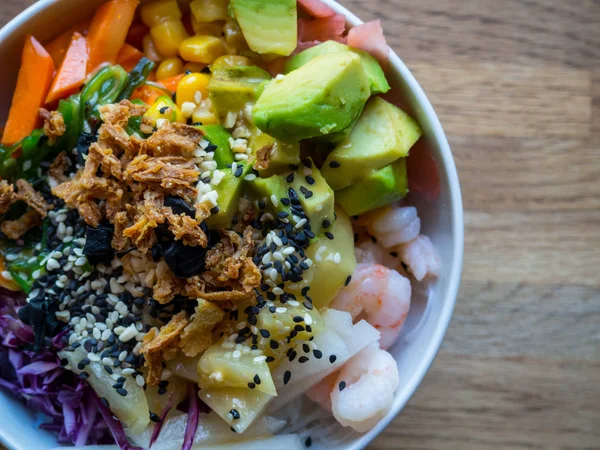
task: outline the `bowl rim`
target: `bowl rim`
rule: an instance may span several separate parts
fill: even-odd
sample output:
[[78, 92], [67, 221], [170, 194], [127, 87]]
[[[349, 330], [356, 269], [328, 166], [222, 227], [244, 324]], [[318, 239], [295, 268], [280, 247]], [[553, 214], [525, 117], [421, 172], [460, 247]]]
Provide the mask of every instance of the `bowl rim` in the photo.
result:
[[[422, 110], [430, 125], [433, 138], [439, 146], [442, 165], [448, 180], [452, 229], [451, 233], [453, 246], [452, 252], [453, 258], [449, 265], [448, 288], [438, 300], [443, 303], [440, 319], [431, 336], [427, 348], [408, 385], [403, 391], [405, 395], [396, 397], [389, 412], [372, 430], [363, 434], [348, 446], [346, 450], [362, 450], [381, 433], [401, 411], [413, 396], [430, 368], [440, 348], [452, 317], [457, 297], [462, 271], [464, 247], [464, 215], [462, 198], [458, 175], [450, 146], [440, 121], [424, 91], [411, 72], [392, 48], [389, 57], [391, 69], [398, 72], [406, 83], [416, 102]], [[4, 41], [28, 21], [60, 0], [40, 0], [23, 11], [0, 29], [0, 41]], [[337, 13], [345, 16], [348, 24], [354, 27], [364, 23], [363, 21], [335, 0], [320, 0]], [[0, 442], [10, 449], [19, 450], [19, 442], [10, 439], [0, 428]]]

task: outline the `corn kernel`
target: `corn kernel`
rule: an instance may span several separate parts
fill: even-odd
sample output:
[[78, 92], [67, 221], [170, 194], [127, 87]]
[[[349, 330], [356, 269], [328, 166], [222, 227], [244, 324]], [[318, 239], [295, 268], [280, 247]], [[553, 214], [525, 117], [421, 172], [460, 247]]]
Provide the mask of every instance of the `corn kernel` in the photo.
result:
[[184, 66], [184, 70], [185, 72], [198, 73], [202, 72], [207, 66], [207, 65], [202, 63], [187, 62]]
[[238, 24], [235, 20], [228, 20], [224, 28], [224, 32], [225, 40], [228, 45], [233, 51], [233, 53], [239, 53], [243, 51], [248, 50], [249, 48], [241, 29]]
[[199, 104], [196, 100], [196, 92], [200, 92], [201, 98], [208, 98], [208, 84], [210, 80], [210, 76], [208, 74], [198, 73], [193, 73], [184, 77], [179, 83], [176, 92], [176, 100], [179, 107], [182, 107], [184, 103], [189, 102]]
[[160, 96], [152, 106], [143, 116], [154, 126], [157, 126], [164, 121], [173, 122], [185, 123], [185, 119], [180, 109], [172, 100], [172, 99], [166, 96]]
[[191, 12], [198, 22], [212, 22], [218, 20], [228, 20], [228, 0], [193, 0], [190, 4]]
[[176, 0], [157, 0], [143, 5], [141, 6], [141, 18], [143, 23], [148, 27], [152, 27], [168, 20], [179, 20], [183, 17]]
[[213, 62], [217, 58], [225, 53], [225, 49], [223, 44], [220, 39], [212, 36], [194, 36], [183, 41], [179, 48], [179, 53], [182, 58], [187, 61], [209, 64]]
[[144, 56], [154, 62], [160, 62], [165, 57], [159, 53], [150, 34], [147, 34], [143, 39], [143, 46]]
[[244, 56], [234, 55], [225, 55], [218, 58], [213, 62], [212, 67], [225, 67], [244, 66], [248, 66], [253, 65], [252, 61], [248, 58]]
[[201, 123], [204, 125], [211, 125], [218, 124], [218, 120], [215, 114], [210, 110], [203, 106], [199, 106], [193, 113], [192, 118], [193, 123]]
[[222, 37], [225, 21], [205, 22], [198, 22], [192, 14], [191, 21], [192, 27], [196, 35], [208, 35], [218, 37]]
[[183, 63], [180, 58], [176, 57], [171, 57], [173, 58], [168, 58], [161, 62], [157, 69], [156, 76], [157, 81], [173, 77], [180, 74], [184, 72], [184, 67]]
[[158, 52], [167, 57], [177, 56], [180, 45], [185, 41], [188, 35], [186, 30], [181, 20], [168, 20], [152, 27], [150, 32]]

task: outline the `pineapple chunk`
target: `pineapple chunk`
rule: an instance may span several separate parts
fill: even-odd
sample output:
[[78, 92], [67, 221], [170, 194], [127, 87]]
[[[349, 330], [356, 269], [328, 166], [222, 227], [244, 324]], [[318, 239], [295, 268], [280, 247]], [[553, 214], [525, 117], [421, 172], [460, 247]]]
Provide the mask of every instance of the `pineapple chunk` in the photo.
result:
[[234, 387], [232, 388], [250, 388], [272, 396], [277, 395], [269, 367], [260, 351], [245, 352], [235, 348], [228, 348], [224, 346], [231, 343], [224, 341], [214, 345], [205, 352], [198, 362], [198, 373], [200, 377], [200, 385], [201, 389]]

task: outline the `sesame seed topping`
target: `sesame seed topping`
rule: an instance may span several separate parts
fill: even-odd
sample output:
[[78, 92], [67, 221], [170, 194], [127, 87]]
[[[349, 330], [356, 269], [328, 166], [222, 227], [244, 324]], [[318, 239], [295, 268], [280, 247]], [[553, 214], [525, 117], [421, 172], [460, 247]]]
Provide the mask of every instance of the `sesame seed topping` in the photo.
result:
[[345, 381], [341, 381], [339, 384], [339, 390], [340, 392], [344, 390], [346, 387], [346, 383]]

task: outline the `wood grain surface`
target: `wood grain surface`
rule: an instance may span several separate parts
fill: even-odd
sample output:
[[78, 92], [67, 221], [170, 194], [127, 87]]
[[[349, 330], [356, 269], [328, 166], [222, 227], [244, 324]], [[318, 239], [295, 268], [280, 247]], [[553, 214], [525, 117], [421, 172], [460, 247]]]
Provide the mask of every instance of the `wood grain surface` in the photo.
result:
[[[434, 105], [449, 136], [461, 179], [466, 211], [466, 241], [464, 273], [455, 315], [442, 349], [426, 379], [404, 411], [369, 449], [600, 449], [600, 0], [341, 0], [363, 20], [381, 18], [389, 42], [416, 75]], [[1, 0], [0, 17], [3, 24], [33, 0]]]

